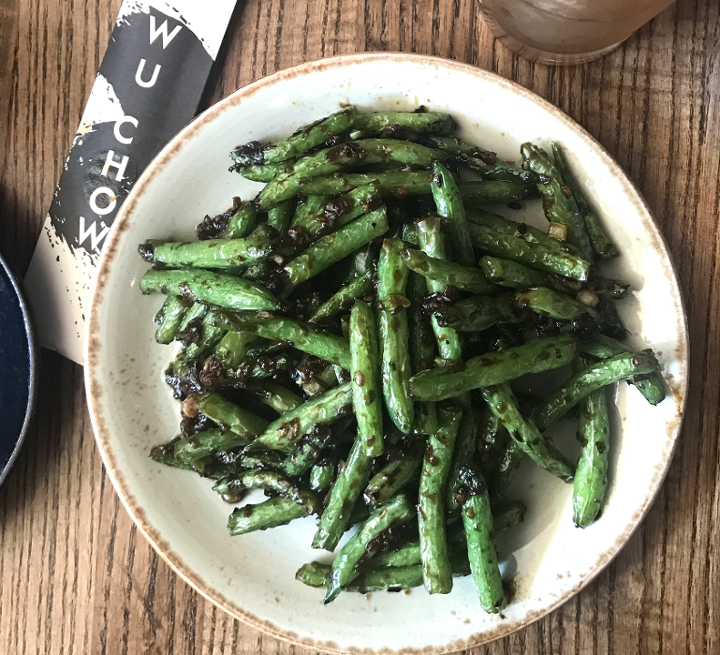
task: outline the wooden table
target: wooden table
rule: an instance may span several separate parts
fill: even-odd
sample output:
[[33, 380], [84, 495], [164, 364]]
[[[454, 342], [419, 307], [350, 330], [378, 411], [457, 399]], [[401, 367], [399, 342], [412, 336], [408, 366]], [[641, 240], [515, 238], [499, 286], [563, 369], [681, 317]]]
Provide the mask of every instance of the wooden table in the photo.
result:
[[[720, 192], [720, 21], [717, 0], [680, 0], [609, 57], [582, 67], [550, 68], [519, 59], [493, 42], [472, 0], [242, 0], [230, 26], [224, 62], [207, 93], [207, 104], [268, 73], [312, 58], [366, 50], [403, 50], [451, 57], [493, 70], [539, 93], [574, 117], [604, 144], [644, 192], [669, 243], [686, 297], [692, 345], [692, 373], [684, 430], [672, 467], [651, 511], [617, 559], [588, 588], [545, 619], [473, 653], [630, 655], [635, 653], [720, 654], [720, 319]], [[44, 352], [36, 425], [8, 481], [0, 491], [0, 654], [139, 655], [247, 653], [308, 655], [311, 651], [282, 643], [234, 621], [179, 580], [150, 548], [124, 511], [102, 467], [86, 409], [82, 369], [55, 354]], [[0, 249], [20, 271], [25, 271], [119, 7], [121, 0], [1, 0], [0, 13]]]

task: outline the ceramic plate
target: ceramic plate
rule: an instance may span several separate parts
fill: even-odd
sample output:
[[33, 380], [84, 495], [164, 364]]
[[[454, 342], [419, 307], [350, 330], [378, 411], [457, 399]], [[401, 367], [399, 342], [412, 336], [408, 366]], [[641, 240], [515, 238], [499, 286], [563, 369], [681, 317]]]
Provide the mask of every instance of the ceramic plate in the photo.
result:
[[[415, 55], [365, 54], [313, 62], [272, 75], [234, 93], [191, 123], [162, 151], [141, 177], [116, 219], [99, 268], [89, 323], [86, 372], [91, 414], [102, 455], [117, 490], [140, 529], [174, 569], [204, 595], [238, 618], [273, 635], [324, 650], [376, 652], [394, 651], [436, 653], [470, 647], [509, 633], [549, 612], [586, 585], [619, 551], [648, 509], [667, 470], [679, 429], [687, 381], [687, 334], [680, 293], [665, 244], [644, 202], [622, 171], [596, 141], [560, 111], [524, 88], [483, 70], [450, 61]], [[527, 521], [498, 544], [507, 574], [516, 569], [513, 600], [500, 617], [482, 613], [470, 578], [457, 580], [451, 595], [429, 597], [422, 589], [406, 593], [344, 594], [328, 607], [321, 604], [322, 593], [293, 580], [299, 566], [324, 554], [309, 548], [315, 526], [312, 517], [269, 531], [231, 539], [224, 531], [230, 508], [218, 499], [208, 483], [192, 474], [163, 467], [148, 459], [149, 448], [177, 434], [178, 410], [160, 376], [173, 352], [155, 343], [152, 318], [163, 298], [141, 296], [136, 286], [147, 268], [136, 253], [137, 245], [149, 238], [193, 239], [195, 226], [205, 214], [224, 211], [234, 196], [253, 197], [261, 186], [228, 172], [228, 151], [237, 144], [282, 137], [349, 102], [365, 110], [412, 110], [420, 105], [451, 113], [459, 122], [464, 137], [509, 159], [518, 159], [520, 143], [530, 140], [549, 148], [549, 139], [559, 141], [623, 256], [606, 268], [606, 274], [631, 281], [634, 294], [620, 306], [634, 346], [655, 348], [671, 386], [671, 394], [659, 407], [650, 407], [635, 389], [622, 385], [616, 394], [608, 500], [601, 520], [584, 531], [574, 528], [571, 516], [571, 487], [529, 465], [519, 470], [512, 494], [527, 501]], [[538, 203], [530, 203], [515, 218], [542, 223]]]

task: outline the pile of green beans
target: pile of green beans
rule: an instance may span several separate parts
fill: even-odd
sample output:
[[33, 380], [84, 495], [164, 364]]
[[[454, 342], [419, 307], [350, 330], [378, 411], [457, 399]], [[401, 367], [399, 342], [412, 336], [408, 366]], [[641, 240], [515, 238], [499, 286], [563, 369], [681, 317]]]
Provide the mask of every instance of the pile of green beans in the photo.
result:
[[[274, 144], [250, 143], [233, 149], [231, 170], [266, 185], [253, 201], [235, 201], [231, 209], [201, 222], [197, 242], [177, 243], [154, 240], [139, 245], [140, 256], [153, 265], [140, 282], [141, 292], [167, 296], [156, 318], [156, 342], [181, 345], [165, 376], [180, 404], [180, 435], [150, 451], [156, 461], [208, 477], [224, 502], [243, 503], [248, 491], [262, 489], [269, 498], [235, 508], [227, 523], [231, 536], [276, 527], [313, 514], [319, 519], [312, 547], [338, 553], [331, 564], [307, 563], [296, 575], [305, 584], [325, 588], [325, 604], [344, 591], [394, 590], [423, 585], [430, 594], [451, 592], [455, 577], [472, 575], [483, 610], [497, 614], [508, 602], [493, 535], [521, 523], [525, 505], [505, 497], [514, 472], [524, 458], [573, 486], [573, 521], [584, 529], [600, 516], [607, 488], [610, 432], [608, 388], [624, 380], [655, 406], [665, 398], [665, 384], [652, 351], [635, 352], [621, 343], [625, 333], [613, 303], [626, 297], [630, 285], [603, 277], [598, 264], [619, 254], [556, 143], [550, 153], [528, 142], [521, 147], [522, 168], [455, 136], [456, 122], [447, 114], [429, 111], [362, 113], [350, 105]], [[544, 431], [577, 408], [579, 449], [573, 456], [556, 448]], [[549, 221], [546, 231], [486, 211], [487, 205], [515, 205], [531, 202]], [[521, 395], [523, 375], [557, 370], [557, 384], [544, 398]]]

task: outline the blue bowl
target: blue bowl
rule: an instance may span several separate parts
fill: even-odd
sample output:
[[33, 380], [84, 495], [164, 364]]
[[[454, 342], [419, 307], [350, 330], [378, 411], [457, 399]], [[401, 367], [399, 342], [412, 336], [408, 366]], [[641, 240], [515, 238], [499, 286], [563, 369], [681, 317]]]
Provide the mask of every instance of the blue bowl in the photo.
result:
[[0, 431], [0, 486], [6, 478], [17, 456], [31, 422], [36, 393], [38, 361], [37, 348], [28, 305], [25, 301], [19, 281], [0, 255], [0, 413], [3, 425]]

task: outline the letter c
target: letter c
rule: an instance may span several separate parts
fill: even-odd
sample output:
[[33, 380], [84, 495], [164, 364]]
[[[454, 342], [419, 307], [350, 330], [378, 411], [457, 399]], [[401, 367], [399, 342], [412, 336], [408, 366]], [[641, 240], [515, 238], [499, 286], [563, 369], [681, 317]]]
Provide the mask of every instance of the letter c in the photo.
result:
[[124, 116], [115, 122], [114, 129], [114, 135], [117, 141], [122, 144], [127, 145], [131, 144], [134, 138], [135, 137], [124, 137], [121, 133], [121, 127], [125, 124], [130, 124], [136, 128], [138, 127], [138, 121], [135, 117], [129, 116]]

